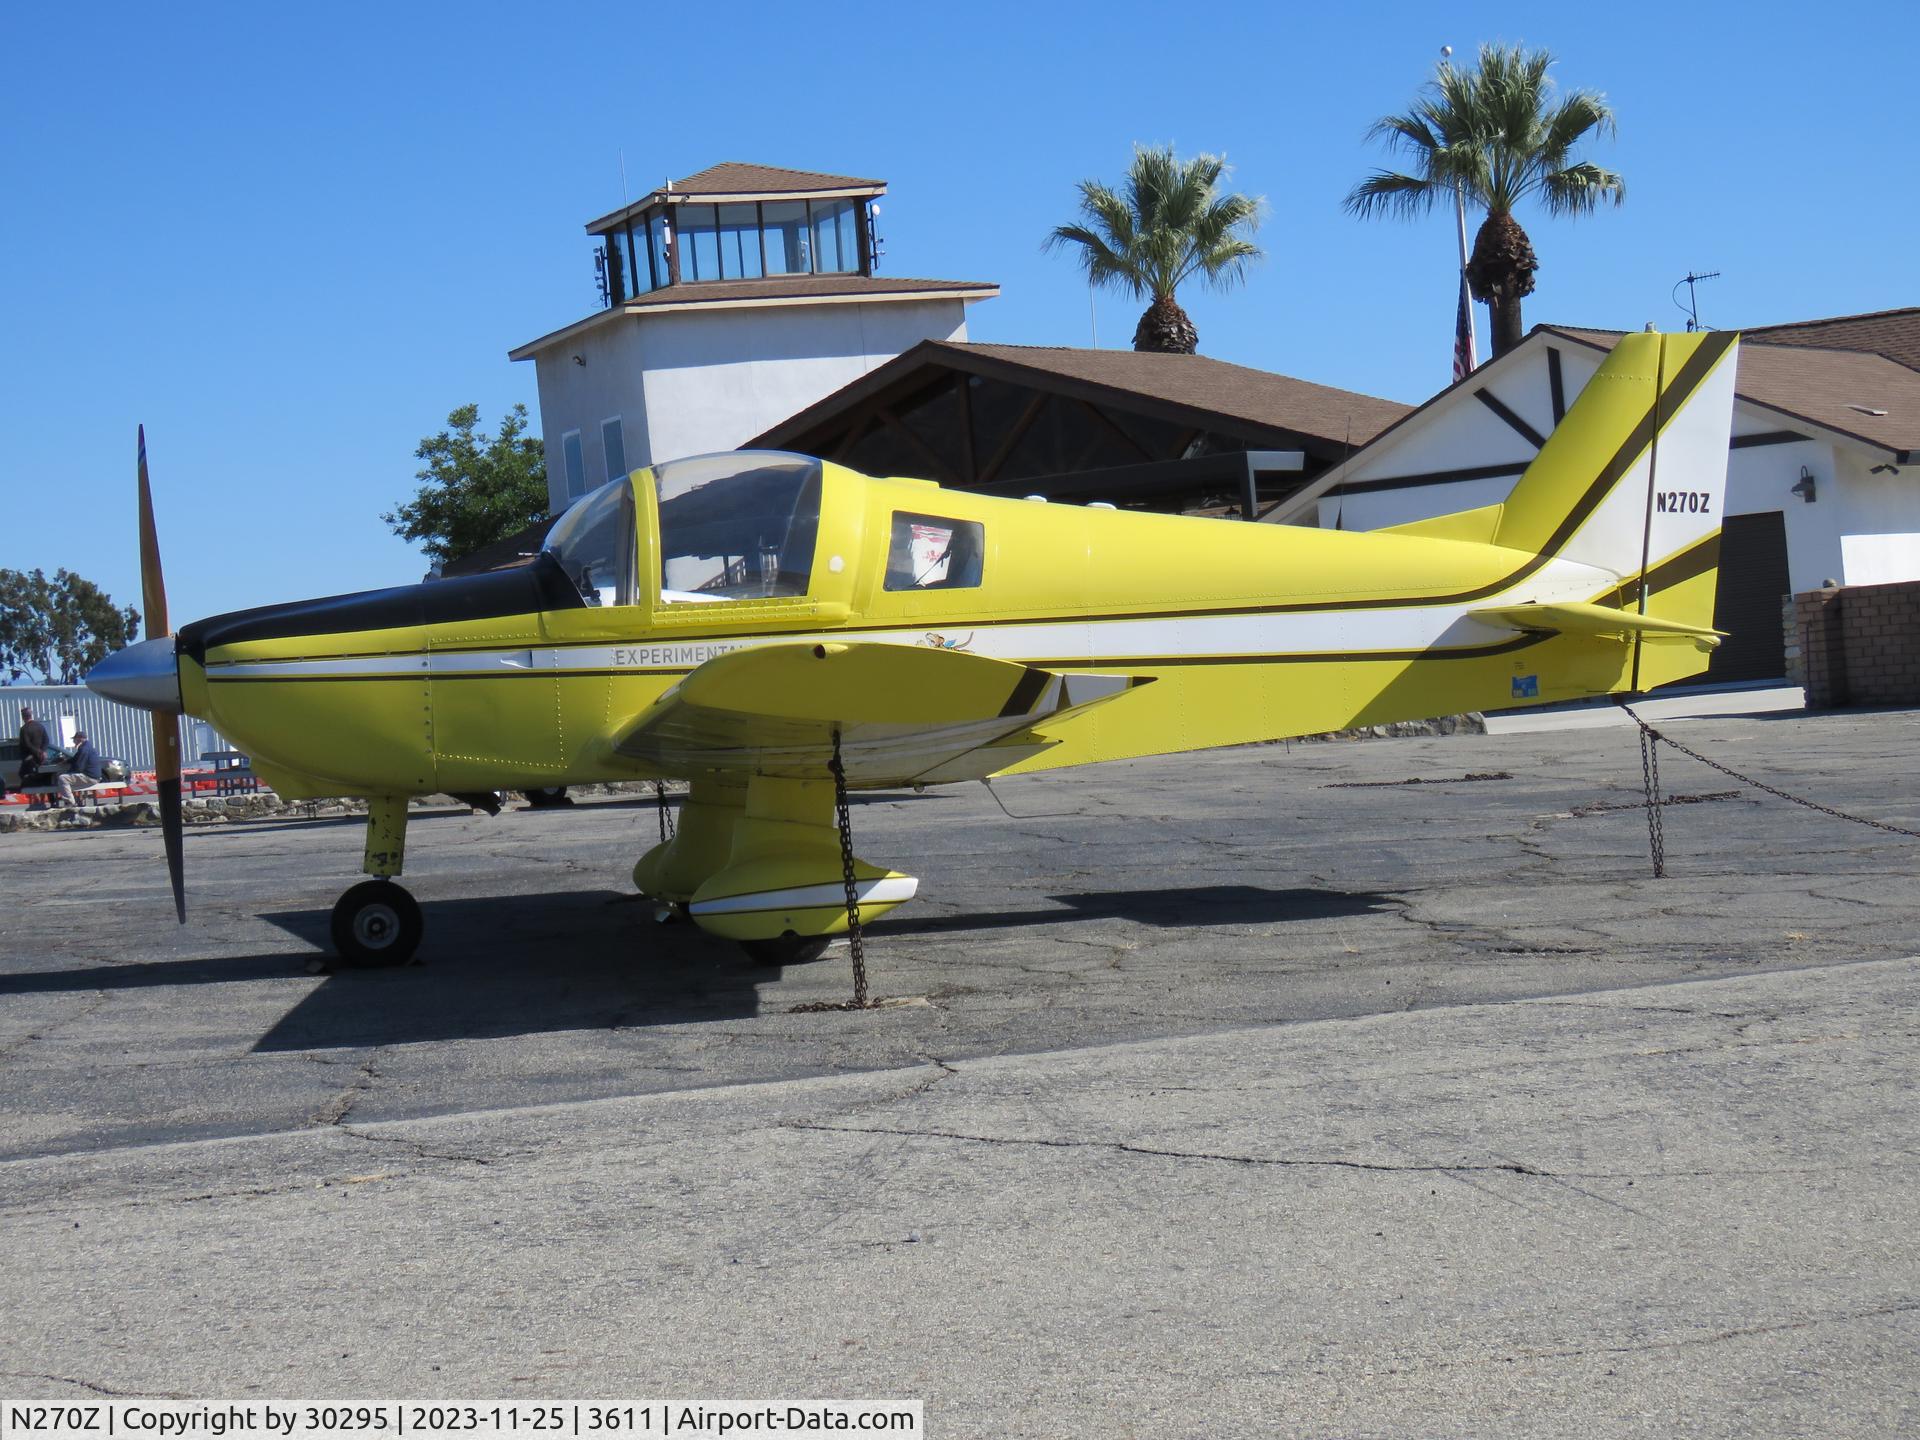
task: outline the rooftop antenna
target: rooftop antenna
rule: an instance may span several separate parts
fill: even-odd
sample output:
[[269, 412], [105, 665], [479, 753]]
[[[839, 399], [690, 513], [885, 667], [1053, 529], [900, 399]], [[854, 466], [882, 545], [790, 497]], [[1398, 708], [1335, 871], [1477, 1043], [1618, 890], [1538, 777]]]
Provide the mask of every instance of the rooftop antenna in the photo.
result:
[[[1690, 271], [1683, 279], [1675, 283], [1672, 294], [1673, 303], [1689, 315], [1687, 330], [1690, 334], [1703, 328], [1699, 322], [1697, 308], [1697, 298], [1695, 288], [1698, 282], [1714, 278], [1720, 278], [1721, 272], [1694, 273]], [[1684, 305], [1678, 300], [1677, 291], [1684, 284], [1689, 288], [1689, 300]]]

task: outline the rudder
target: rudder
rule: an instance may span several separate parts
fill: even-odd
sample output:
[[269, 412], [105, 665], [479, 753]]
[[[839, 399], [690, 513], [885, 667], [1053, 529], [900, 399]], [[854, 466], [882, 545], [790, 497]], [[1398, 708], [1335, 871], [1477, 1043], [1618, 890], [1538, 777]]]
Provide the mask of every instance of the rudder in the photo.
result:
[[[1712, 625], [1738, 342], [1728, 331], [1623, 336], [1503, 504], [1494, 543], [1586, 564], [1618, 576], [1618, 586], [1592, 598], [1600, 604], [1706, 629]], [[1630, 689], [1644, 689], [1703, 670], [1705, 656], [1692, 646], [1635, 642]]]

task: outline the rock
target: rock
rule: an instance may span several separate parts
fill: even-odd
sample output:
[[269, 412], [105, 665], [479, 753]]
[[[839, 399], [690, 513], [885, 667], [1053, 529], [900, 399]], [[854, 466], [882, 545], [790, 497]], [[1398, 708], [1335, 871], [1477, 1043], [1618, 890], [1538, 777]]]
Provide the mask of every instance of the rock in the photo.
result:
[[1293, 738], [1301, 742], [1337, 742], [1383, 738], [1399, 738], [1419, 736], [1479, 735], [1487, 733], [1483, 718], [1476, 711], [1422, 720], [1358, 727]]

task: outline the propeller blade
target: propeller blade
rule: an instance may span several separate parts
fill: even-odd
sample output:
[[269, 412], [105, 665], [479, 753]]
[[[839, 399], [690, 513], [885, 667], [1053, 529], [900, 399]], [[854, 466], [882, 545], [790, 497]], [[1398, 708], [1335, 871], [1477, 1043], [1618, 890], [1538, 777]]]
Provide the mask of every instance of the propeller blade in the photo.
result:
[[164, 581], [148, 473], [143, 423], [138, 430], [138, 504], [141, 569], [146, 638], [153, 639], [170, 633]]
[[[180, 764], [179, 716], [155, 710], [152, 715], [157, 792], [168, 871], [179, 923], [186, 923], [184, 884], [183, 823]], [[138, 500], [142, 583], [146, 638], [153, 639], [170, 634], [165, 588], [148, 473], [144, 426], [140, 425], [138, 449]]]
[[167, 866], [179, 924], [186, 921], [184, 878], [182, 793], [178, 748], [179, 716], [157, 712], [152, 715], [156, 761], [156, 783]]

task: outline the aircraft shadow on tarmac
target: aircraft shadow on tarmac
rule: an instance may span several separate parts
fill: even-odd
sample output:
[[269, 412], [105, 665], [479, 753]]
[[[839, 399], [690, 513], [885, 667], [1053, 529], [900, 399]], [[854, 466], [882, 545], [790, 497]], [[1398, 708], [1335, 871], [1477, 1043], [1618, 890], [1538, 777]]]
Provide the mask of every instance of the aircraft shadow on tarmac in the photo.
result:
[[[420, 965], [378, 970], [343, 970], [327, 975], [262, 1035], [252, 1048], [266, 1052], [528, 1034], [560, 1030], [684, 1024], [741, 1019], [761, 1014], [756, 985], [777, 981], [780, 971], [751, 963], [741, 952], [686, 925], [656, 926], [639, 896], [602, 890], [422, 902], [428, 933]], [[9, 995], [294, 982], [312, 983], [314, 962], [330, 958], [329, 911], [320, 909], [268, 913], [261, 916], [313, 948], [252, 955], [220, 955], [0, 975], [0, 1000]]]
[[[427, 933], [421, 964], [386, 970], [338, 970], [255, 1043], [258, 1052], [504, 1036], [572, 1029], [678, 1025], [748, 1018], [761, 1013], [757, 986], [779, 975], [687, 925], [655, 926], [647, 903], [632, 893], [594, 890], [421, 902]], [[262, 917], [327, 953], [329, 911], [271, 913]]]
[[[656, 926], [640, 896], [603, 890], [423, 901], [428, 936], [422, 964], [395, 969], [334, 972], [304, 996], [254, 1044], [256, 1052], [275, 1052], [534, 1034], [552, 1031], [698, 1024], [760, 1016], [759, 985], [778, 982], [780, 971], [751, 963], [737, 949], [686, 924]], [[916, 937], [1111, 920], [1165, 927], [1307, 921], [1374, 913], [1394, 908], [1393, 899], [1375, 892], [1223, 885], [1058, 894], [1036, 899], [1036, 907], [941, 916], [889, 917], [868, 932], [875, 946]], [[328, 910], [270, 912], [262, 916], [314, 950], [168, 960], [0, 976], [0, 995], [309, 980], [313, 963], [330, 950]]]
[[1398, 910], [1398, 903], [1388, 895], [1365, 891], [1350, 892], [1303, 887], [1276, 889], [1247, 885], [1218, 885], [1057, 894], [1045, 897], [1065, 910], [1029, 909], [891, 918], [873, 929], [876, 939], [889, 935], [936, 934], [1114, 919], [1162, 927], [1194, 927], [1272, 923], [1339, 918]]
[[[647, 903], [634, 895], [599, 890], [422, 902], [428, 936], [423, 965], [391, 970], [338, 972], [294, 1007], [254, 1047], [270, 1051], [506, 1036], [572, 1029], [669, 1026], [751, 1018], [762, 1013], [758, 986], [778, 982], [780, 971], [749, 962], [737, 948], [686, 925], [655, 926]], [[1063, 907], [884, 920], [868, 933], [876, 947], [917, 936], [1116, 919], [1157, 926], [1196, 926], [1320, 919], [1381, 911], [1394, 903], [1379, 894], [1231, 885], [1053, 895], [1046, 898]], [[328, 949], [328, 912], [314, 909], [263, 916], [324, 952]], [[845, 965], [840, 951], [818, 963]]]

